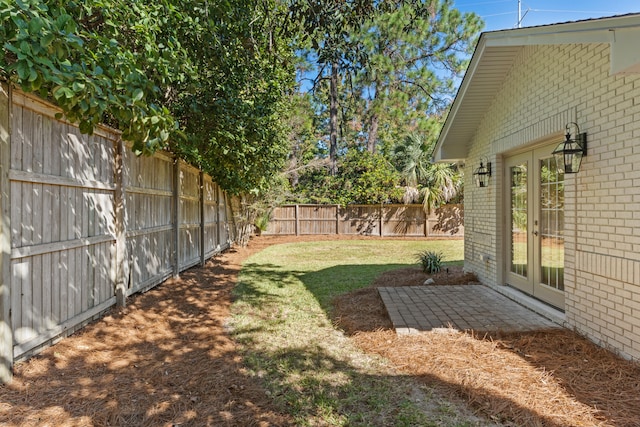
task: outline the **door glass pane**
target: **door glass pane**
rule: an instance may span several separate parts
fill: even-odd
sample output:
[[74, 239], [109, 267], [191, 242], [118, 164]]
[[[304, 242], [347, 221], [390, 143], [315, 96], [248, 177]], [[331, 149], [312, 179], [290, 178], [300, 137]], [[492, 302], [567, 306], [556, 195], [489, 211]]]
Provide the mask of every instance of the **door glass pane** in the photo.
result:
[[559, 290], [564, 290], [564, 174], [558, 172], [553, 159], [540, 160], [540, 229], [541, 283]]
[[511, 210], [511, 260], [510, 271], [521, 276], [527, 277], [528, 244], [527, 243], [528, 236], [527, 231], [527, 162], [510, 167]]

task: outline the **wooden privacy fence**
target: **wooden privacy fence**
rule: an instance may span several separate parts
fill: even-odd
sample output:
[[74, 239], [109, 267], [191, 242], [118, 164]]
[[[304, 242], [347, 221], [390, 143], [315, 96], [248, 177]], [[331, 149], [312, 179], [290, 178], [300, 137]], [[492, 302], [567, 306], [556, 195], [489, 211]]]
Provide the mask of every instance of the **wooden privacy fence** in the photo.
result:
[[452, 204], [443, 206], [433, 211], [431, 215], [426, 215], [422, 205], [350, 205], [343, 207], [336, 205], [286, 205], [275, 208], [273, 212], [267, 229], [263, 234], [280, 235], [311, 235], [334, 234], [387, 236], [424, 237], [458, 237], [463, 236], [464, 230], [462, 205]]
[[59, 336], [72, 332], [116, 303], [123, 304], [127, 296], [154, 286], [185, 269], [204, 261], [215, 253], [229, 246], [232, 214], [228, 197], [207, 175], [164, 152], [150, 157], [137, 157], [123, 145], [118, 133], [105, 127], [98, 128], [93, 136], [82, 135], [76, 125], [54, 119], [58, 108], [33, 96], [25, 94], [2, 83], [0, 87], [0, 254], [1, 272], [0, 295], [0, 380], [8, 381], [14, 360], [28, 356]]

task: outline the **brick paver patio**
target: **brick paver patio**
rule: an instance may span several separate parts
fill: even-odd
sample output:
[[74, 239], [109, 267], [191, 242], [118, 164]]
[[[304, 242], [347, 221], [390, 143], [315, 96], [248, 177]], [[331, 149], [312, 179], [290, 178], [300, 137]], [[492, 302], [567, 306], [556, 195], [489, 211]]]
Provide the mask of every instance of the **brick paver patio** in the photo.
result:
[[452, 327], [462, 331], [470, 330], [487, 332], [492, 331], [524, 331], [557, 328], [561, 326], [538, 314], [484, 285], [469, 285], [441, 286], [381, 287], [378, 290], [397, 333], [402, 334], [429, 331], [435, 328]]

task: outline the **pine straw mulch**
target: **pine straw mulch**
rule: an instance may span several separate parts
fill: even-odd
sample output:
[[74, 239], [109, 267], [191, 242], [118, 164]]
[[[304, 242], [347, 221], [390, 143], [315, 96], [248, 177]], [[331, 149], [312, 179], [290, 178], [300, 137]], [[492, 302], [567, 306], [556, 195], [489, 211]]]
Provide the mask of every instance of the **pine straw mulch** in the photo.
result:
[[[290, 241], [319, 240], [317, 236], [307, 238], [263, 237], [252, 240], [248, 248], [236, 248], [209, 262], [205, 268], [195, 268], [183, 273], [179, 280], [171, 280], [144, 294], [131, 297], [125, 309], [113, 309], [103, 318], [30, 359], [15, 365], [13, 384], [0, 387], [0, 425], [5, 426], [146, 426], [195, 425], [230, 426], [293, 426], [292, 417], [277, 410], [263, 389], [246, 374], [236, 346], [225, 331], [233, 288], [242, 260], [267, 246]], [[386, 273], [371, 287], [348, 294], [335, 301], [341, 325], [363, 349], [383, 355], [395, 363], [400, 370], [433, 385], [440, 385], [465, 398], [479, 411], [495, 419], [511, 419], [510, 425], [587, 426], [640, 426], [640, 367], [620, 359], [567, 331], [477, 337], [455, 331], [398, 337], [392, 330], [374, 286], [421, 284], [425, 278], [419, 270], [408, 269]], [[450, 283], [468, 283], [474, 279], [452, 268], [448, 276]], [[436, 277], [436, 284], [445, 283]]]
[[[640, 426], [640, 366], [621, 358], [568, 330], [556, 330], [509, 334], [497, 332], [478, 336], [472, 332], [461, 332], [454, 329], [436, 330], [424, 333], [398, 336], [394, 332], [376, 288], [380, 286], [405, 286], [422, 285], [427, 276], [416, 267], [388, 272], [380, 276], [371, 286], [336, 298], [334, 302], [336, 321], [363, 350], [380, 355], [390, 360], [401, 372], [417, 377], [429, 385], [441, 387], [466, 400], [479, 412], [494, 420], [515, 426], [629, 426]], [[459, 267], [433, 276], [436, 285], [473, 284], [475, 279], [472, 275], [464, 274]]]
[[14, 380], [10, 386], [0, 386], [0, 426], [162, 426], [185, 425], [238, 426], [283, 426], [294, 425], [290, 415], [278, 413], [263, 389], [246, 375], [236, 346], [225, 331], [224, 324], [229, 315], [231, 294], [242, 259], [274, 242], [267, 240], [254, 242], [250, 247], [231, 250], [207, 264], [205, 268], [195, 268], [184, 272], [179, 280], [170, 280], [144, 294], [131, 297], [125, 309], [113, 309], [103, 318], [30, 359], [14, 366]]

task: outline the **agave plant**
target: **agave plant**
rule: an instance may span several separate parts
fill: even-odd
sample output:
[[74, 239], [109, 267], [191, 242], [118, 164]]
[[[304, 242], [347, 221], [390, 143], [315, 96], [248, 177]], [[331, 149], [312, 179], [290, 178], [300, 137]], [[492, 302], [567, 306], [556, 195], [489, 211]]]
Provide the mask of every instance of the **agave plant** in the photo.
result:
[[429, 250], [421, 252], [416, 255], [418, 262], [421, 264], [423, 272], [430, 274], [439, 272], [442, 268], [442, 259], [443, 255], [441, 253]]

